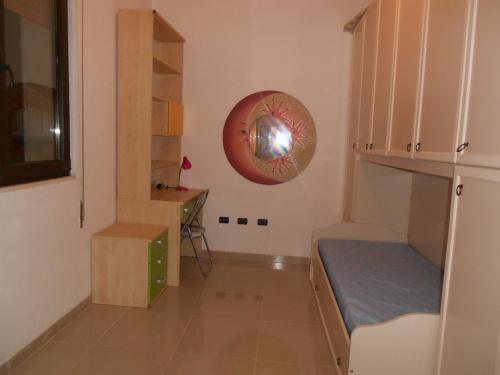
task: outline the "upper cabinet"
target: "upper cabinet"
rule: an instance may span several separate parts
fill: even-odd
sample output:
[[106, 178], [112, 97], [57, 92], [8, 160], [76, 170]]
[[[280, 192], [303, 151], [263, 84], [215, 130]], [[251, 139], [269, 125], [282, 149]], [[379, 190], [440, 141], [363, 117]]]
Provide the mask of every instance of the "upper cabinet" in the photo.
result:
[[362, 58], [361, 89], [359, 108], [358, 152], [452, 163], [500, 168], [500, 76], [497, 71], [500, 64], [500, 44], [497, 39], [500, 34], [500, 0], [374, 0], [360, 21], [364, 24], [364, 53]]
[[394, 156], [411, 157], [414, 133], [417, 123], [417, 116], [422, 62], [425, 7], [425, 0], [400, 0], [397, 43], [396, 50], [396, 60], [394, 96], [390, 141], [388, 147], [388, 154]]
[[376, 82], [373, 112], [373, 122], [371, 134], [370, 151], [377, 154], [384, 154], [387, 147], [388, 130], [390, 129], [391, 113], [393, 95], [393, 75], [395, 64], [395, 52], [396, 30], [399, 0], [379, 0], [380, 5], [379, 12], [379, 35], [377, 57]]
[[418, 127], [415, 145], [416, 157], [426, 159], [450, 162], [454, 161], [458, 144], [459, 127], [461, 120], [461, 112], [466, 75], [467, 49], [467, 38], [470, 25], [471, 0], [429, 0], [428, 7], [426, 41], [423, 81], [422, 104], [420, 122]]
[[379, 21], [379, 8], [380, 2], [376, 1], [370, 5], [365, 15], [364, 47], [360, 104], [359, 130], [358, 151], [367, 151], [371, 143], [371, 135], [373, 119], [373, 115], [374, 93], [376, 85], [377, 53]]
[[500, 0], [471, 0], [474, 10], [475, 18], [473, 22], [473, 31], [470, 65], [470, 86], [467, 91], [468, 105], [465, 115], [465, 121], [459, 144], [465, 144], [460, 148], [464, 150], [458, 154], [458, 163], [500, 168], [500, 44], [499, 40], [500, 34]]

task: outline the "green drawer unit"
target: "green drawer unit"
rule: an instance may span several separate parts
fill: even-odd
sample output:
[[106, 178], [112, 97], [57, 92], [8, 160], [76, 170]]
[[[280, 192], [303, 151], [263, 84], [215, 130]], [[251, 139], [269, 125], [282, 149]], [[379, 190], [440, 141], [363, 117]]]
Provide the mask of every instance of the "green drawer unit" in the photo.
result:
[[149, 243], [148, 254], [148, 304], [151, 304], [164, 287], [166, 285], [167, 265], [168, 236], [167, 231]]
[[168, 240], [168, 228], [164, 226], [132, 223], [117, 223], [92, 236], [92, 302], [98, 304], [105, 304], [147, 308], [153, 303], [155, 299], [167, 285], [167, 262]]
[[186, 203], [180, 208], [181, 210], [181, 222], [184, 222], [187, 218], [192, 209], [193, 209], [196, 202], [196, 200], [194, 199]]

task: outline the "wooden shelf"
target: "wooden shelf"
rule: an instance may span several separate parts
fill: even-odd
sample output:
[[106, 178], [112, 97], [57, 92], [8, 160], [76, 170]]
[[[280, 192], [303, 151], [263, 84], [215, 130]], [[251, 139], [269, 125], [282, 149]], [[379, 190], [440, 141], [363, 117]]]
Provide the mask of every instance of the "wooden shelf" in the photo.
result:
[[154, 40], [161, 42], [165, 42], [184, 43], [185, 39], [165, 20], [155, 11], [153, 11], [154, 19], [154, 29], [153, 36]]
[[157, 74], [170, 74], [181, 75], [181, 73], [175, 69], [170, 65], [166, 62], [162, 60], [158, 57], [157, 56], [153, 56], [153, 72]]
[[162, 96], [161, 94], [153, 92], [152, 99], [153, 101], [158, 102], [168, 102], [168, 99]]
[[169, 168], [176, 167], [176, 168], [180, 165], [180, 161], [174, 161], [156, 160], [152, 160], [151, 165], [152, 170], [164, 168]]

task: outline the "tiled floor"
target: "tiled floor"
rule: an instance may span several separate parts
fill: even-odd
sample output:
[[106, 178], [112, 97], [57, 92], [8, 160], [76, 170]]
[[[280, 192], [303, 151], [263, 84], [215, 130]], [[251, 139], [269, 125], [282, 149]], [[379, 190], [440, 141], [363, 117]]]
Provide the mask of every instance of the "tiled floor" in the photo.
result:
[[168, 288], [152, 308], [148, 310], [91, 305], [65, 327], [46, 345], [15, 370], [13, 374], [57, 375], [61, 374], [122, 375], [168, 374], [177, 375], [320, 375], [335, 374], [308, 279], [308, 267], [300, 264], [271, 263], [258, 258], [236, 259], [222, 256], [217, 258], [216, 265], [208, 278], [204, 280], [192, 259], [183, 258], [181, 288]]

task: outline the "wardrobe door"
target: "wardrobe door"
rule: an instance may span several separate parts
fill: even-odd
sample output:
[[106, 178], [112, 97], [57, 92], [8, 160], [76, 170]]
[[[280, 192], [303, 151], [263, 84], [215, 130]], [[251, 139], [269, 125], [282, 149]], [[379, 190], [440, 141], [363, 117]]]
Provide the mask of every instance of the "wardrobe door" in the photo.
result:
[[476, 0], [477, 11], [475, 25], [475, 31], [472, 56], [471, 85], [470, 89], [468, 115], [460, 143], [469, 143], [467, 147], [459, 155], [458, 159], [459, 163], [496, 167], [500, 167], [500, 76], [499, 72], [500, 62], [500, 0]]
[[360, 102], [359, 142], [358, 149], [361, 152], [368, 152], [371, 142], [371, 135], [373, 116], [373, 105], [374, 93], [376, 82], [375, 76], [377, 61], [378, 21], [379, 8], [380, 2], [376, 1], [371, 4], [365, 15], [364, 50], [362, 81], [362, 88]]
[[344, 218], [347, 222], [351, 220], [352, 202], [353, 175], [356, 152], [360, 107], [361, 80], [363, 57], [364, 29], [365, 24], [363, 19], [358, 25], [354, 32], [353, 39], [352, 66], [351, 95], [350, 108], [349, 139], [347, 153], [346, 182], [345, 187]]
[[500, 232], [497, 227], [500, 216], [500, 171], [468, 167], [457, 167], [456, 182], [457, 194], [454, 199], [452, 211], [450, 243], [446, 268], [445, 293], [442, 312], [443, 316], [441, 351], [439, 366], [439, 375], [498, 375], [500, 371], [500, 298], [499, 290], [500, 282], [499, 266], [500, 262]]
[[461, 110], [465, 83], [466, 63], [466, 42], [471, 11], [471, 0], [430, 0], [429, 4], [425, 62], [423, 80], [422, 109], [417, 140], [415, 147], [417, 158], [451, 162], [455, 159], [458, 140]]
[[390, 123], [390, 118], [392, 103], [392, 96], [395, 50], [395, 43], [396, 29], [398, 0], [380, 0], [380, 18], [378, 51], [376, 77], [375, 98], [373, 119], [372, 140], [372, 153], [384, 154], [387, 146], [387, 136]]
[[400, 10], [397, 39], [397, 51], [394, 94], [393, 116], [388, 154], [394, 156], [411, 157], [414, 131], [417, 120], [417, 111], [418, 105], [422, 50], [425, 0], [400, 0]]

